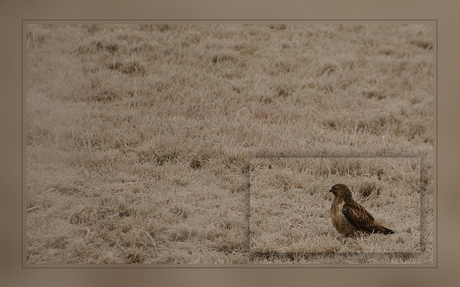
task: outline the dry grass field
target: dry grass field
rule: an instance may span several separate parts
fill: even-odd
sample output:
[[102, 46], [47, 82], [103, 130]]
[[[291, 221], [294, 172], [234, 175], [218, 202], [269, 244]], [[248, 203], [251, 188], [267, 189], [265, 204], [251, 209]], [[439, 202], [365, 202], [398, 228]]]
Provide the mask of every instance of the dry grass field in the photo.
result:
[[[434, 131], [434, 77], [433, 26], [418, 24], [299, 24], [257, 25], [253, 24], [151, 25], [37, 25], [27, 25], [26, 49], [27, 175], [26, 205], [27, 221], [27, 264], [259, 264], [268, 263], [291, 264], [422, 264], [433, 263], [434, 219], [433, 151]], [[358, 238], [342, 238], [333, 227], [329, 212], [332, 196], [328, 191], [336, 182], [350, 186], [354, 199], [367, 208], [377, 220], [396, 232], [388, 236], [376, 234]]]

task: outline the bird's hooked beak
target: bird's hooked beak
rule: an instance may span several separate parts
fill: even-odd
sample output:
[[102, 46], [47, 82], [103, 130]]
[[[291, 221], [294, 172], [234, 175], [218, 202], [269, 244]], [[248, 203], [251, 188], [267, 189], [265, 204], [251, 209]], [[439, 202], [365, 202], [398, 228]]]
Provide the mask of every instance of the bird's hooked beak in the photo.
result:
[[333, 188], [336, 186], [334, 186], [328, 191], [331, 193], [335, 195], [336, 193], [335, 189]]

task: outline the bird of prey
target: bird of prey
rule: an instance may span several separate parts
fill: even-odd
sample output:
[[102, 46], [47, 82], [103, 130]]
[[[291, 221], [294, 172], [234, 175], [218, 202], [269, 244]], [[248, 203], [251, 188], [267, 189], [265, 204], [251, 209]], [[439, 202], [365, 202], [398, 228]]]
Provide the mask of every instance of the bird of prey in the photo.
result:
[[395, 233], [393, 231], [377, 223], [372, 215], [360, 204], [353, 200], [351, 192], [347, 186], [343, 184], [337, 184], [333, 186], [329, 192], [333, 193], [334, 197], [331, 208], [332, 223], [339, 233], [347, 237], [352, 237], [361, 233], [367, 234], [374, 233], [382, 233], [386, 235]]

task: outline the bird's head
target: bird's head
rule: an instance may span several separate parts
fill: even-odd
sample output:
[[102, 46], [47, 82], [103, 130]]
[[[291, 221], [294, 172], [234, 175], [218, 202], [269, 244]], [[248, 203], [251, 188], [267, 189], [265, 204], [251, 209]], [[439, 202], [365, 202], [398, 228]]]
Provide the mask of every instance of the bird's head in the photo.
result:
[[343, 198], [344, 199], [352, 198], [352, 196], [351, 192], [347, 186], [343, 184], [337, 184], [333, 186], [329, 192], [333, 193], [335, 197]]

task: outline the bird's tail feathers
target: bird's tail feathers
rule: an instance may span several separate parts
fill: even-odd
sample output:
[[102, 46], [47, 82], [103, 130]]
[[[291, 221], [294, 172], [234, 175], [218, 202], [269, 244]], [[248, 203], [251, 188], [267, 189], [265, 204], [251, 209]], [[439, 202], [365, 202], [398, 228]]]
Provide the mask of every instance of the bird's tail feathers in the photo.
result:
[[373, 228], [371, 233], [382, 233], [386, 235], [390, 234], [394, 234], [394, 231], [387, 228], [383, 226], [379, 226], [381, 225], [377, 226], [376, 226]]
[[390, 234], [394, 234], [394, 231], [391, 230], [387, 228], [383, 227], [384, 231], [382, 232], [386, 235]]

